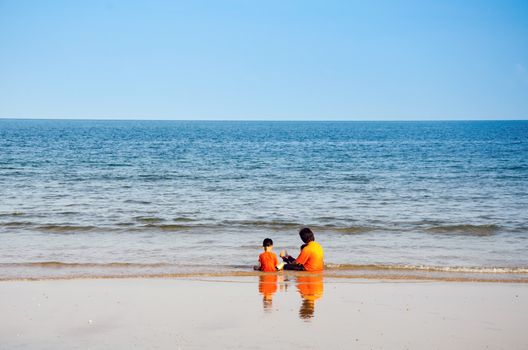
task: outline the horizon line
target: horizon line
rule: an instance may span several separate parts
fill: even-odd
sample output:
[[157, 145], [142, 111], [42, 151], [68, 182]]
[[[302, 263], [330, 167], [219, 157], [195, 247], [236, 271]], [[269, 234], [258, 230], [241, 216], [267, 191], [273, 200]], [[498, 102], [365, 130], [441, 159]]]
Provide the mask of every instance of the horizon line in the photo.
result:
[[317, 119], [227, 119], [180, 119], [176, 118], [172, 119], [163, 119], [129, 118], [116, 118], [94, 117], [82, 118], [60, 117], [4, 117], [0, 116], [0, 120], [50, 120], [57, 121], [61, 120], [74, 121], [153, 121], [165, 121], [206, 122], [290, 122], [405, 122], [409, 121], [424, 122], [428, 122], [449, 121], [454, 122], [458, 121], [462, 122], [475, 121], [528, 121], [528, 118], [504, 119], [481, 118], [479, 119], [454, 119], [446, 118], [424, 119], [400, 118], [402, 119]]

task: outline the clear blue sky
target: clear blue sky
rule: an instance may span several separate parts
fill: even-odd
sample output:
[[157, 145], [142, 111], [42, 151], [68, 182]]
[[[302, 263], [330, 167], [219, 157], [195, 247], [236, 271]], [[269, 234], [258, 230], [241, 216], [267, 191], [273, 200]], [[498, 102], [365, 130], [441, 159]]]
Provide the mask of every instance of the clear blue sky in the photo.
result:
[[361, 119], [528, 119], [528, 1], [311, 1], [307, 0], [225, 1], [52, 1], [0, 0], [0, 117], [52, 118], [173, 119]]

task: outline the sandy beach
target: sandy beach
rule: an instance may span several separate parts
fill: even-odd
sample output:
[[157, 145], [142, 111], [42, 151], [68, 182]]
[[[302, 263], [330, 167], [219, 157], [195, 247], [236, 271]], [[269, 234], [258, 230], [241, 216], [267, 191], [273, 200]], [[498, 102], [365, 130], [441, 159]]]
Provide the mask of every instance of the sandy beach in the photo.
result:
[[528, 350], [528, 0], [498, 1], [229, 1], [120, 1], [108, 0], [76, 1], [0, 0], [0, 350], [262, 349], [309, 350], [484, 350]]
[[525, 326], [528, 322], [528, 288], [526, 284], [454, 282], [400, 281], [332, 279], [300, 274], [284, 275], [271, 274], [262, 276], [159, 279], [85, 279], [0, 282], [0, 349], [117, 349], [122, 348], [165, 349], [225, 349], [229, 348], [252, 349], [285, 349], [298, 348], [323, 349], [526, 349], [528, 342]]

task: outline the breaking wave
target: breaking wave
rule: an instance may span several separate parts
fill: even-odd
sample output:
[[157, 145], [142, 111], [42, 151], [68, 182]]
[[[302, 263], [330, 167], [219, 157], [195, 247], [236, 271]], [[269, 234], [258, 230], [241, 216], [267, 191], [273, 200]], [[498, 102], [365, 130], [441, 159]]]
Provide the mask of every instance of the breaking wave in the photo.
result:
[[382, 271], [412, 271], [435, 272], [458, 273], [470, 273], [493, 274], [528, 274], [528, 267], [475, 267], [453, 266], [438, 266], [416, 265], [402, 265], [370, 264], [327, 264], [326, 269], [333, 271], [355, 271], [359, 270]]
[[13, 267], [40, 268], [54, 268], [58, 269], [63, 268], [67, 269], [70, 268], [148, 268], [170, 266], [170, 264], [166, 263], [132, 263], [122, 262], [100, 263], [83, 263], [71, 262], [49, 261], [42, 261], [40, 262], [33, 262], [11, 263], [0, 263], [0, 267], [5, 268]]
[[424, 221], [405, 223], [385, 223], [348, 225], [344, 223], [322, 224], [305, 224], [293, 221], [269, 220], [231, 220], [215, 221], [211, 219], [200, 219], [189, 217], [182, 217], [168, 218], [160, 216], [136, 216], [124, 221], [108, 222], [96, 226], [87, 221], [78, 222], [70, 221], [66, 223], [50, 223], [35, 221], [13, 219], [0, 222], [0, 229], [13, 230], [33, 230], [39, 232], [59, 233], [108, 232], [139, 232], [144, 231], [175, 232], [187, 230], [196, 230], [197, 233], [218, 230], [224, 230], [224, 232], [266, 230], [277, 232], [295, 232], [304, 227], [311, 227], [316, 234], [336, 234], [351, 235], [369, 233], [373, 234], [380, 233], [401, 233], [451, 235], [460, 235], [480, 237], [486, 237], [501, 233], [528, 233], [527, 227], [523, 225], [508, 225], [502, 226], [494, 223], [486, 224], [447, 224], [434, 221]]
[[425, 230], [432, 233], [457, 234], [463, 234], [479, 236], [488, 236], [492, 235], [496, 233], [501, 229], [498, 225], [492, 224], [483, 225], [461, 224], [456, 225], [450, 225], [434, 226]]
[[56, 233], [66, 233], [83, 232], [92, 231], [98, 229], [98, 227], [94, 226], [69, 225], [50, 224], [48, 225], [41, 225], [36, 227], [37, 230], [42, 231]]
[[[165, 278], [213, 276], [254, 276], [260, 273], [253, 271], [252, 266], [240, 265], [186, 264], [174, 264], [163, 262], [156, 263], [116, 262], [105, 263], [44, 261], [39, 262], [0, 263], [0, 280], [100, 278]], [[364, 264], [327, 264], [323, 275], [328, 278], [351, 279], [408, 280], [495, 282], [528, 283], [528, 267], [467, 267], [445, 266], [388, 265]], [[291, 276], [308, 272], [300, 272], [282, 271], [277, 273]]]

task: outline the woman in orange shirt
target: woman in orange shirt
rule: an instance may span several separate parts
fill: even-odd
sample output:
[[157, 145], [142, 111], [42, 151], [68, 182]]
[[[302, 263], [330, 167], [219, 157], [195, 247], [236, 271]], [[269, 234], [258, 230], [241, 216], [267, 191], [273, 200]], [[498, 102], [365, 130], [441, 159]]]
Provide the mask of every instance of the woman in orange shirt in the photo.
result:
[[287, 270], [310, 271], [315, 272], [324, 270], [324, 255], [323, 248], [315, 240], [314, 234], [310, 228], [302, 228], [299, 233], [300, 237], [305, 244], [301, 247], [300, 255], [295, 259], [287, 254], [284, 250], [280, 255], [285, 262], [284, 269]]

